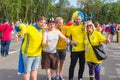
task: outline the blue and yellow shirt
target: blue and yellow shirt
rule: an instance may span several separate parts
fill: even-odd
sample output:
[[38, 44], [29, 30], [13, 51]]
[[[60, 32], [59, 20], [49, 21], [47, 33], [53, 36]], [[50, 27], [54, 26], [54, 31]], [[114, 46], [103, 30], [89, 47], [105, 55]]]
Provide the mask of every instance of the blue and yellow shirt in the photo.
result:
[[[24, 36], [24, 40], [21, 47], [22, 51], [22, 55], [23, 53], [24, 55], [33, 57], [36, 56], [40, 56], [42, 52], [42, 36], [43, 30], [41, 29], [36, 25], [32, 26], [33, 25], [29, 26], [26, 26]], [[20, 29], [21, 33], [23, 29]]]
[[[85, 58], [87, 62], [90, 62], [99, 63], [97, 64], [102, 63], [102, 60], [98, 60], [96, 57], [91, 45], [92, 43], [93, 46], [96, 46], [100, 44], [101, 43], [105, 42], [106, 38], [99, 32], [95, 30], [95, 32], [94, 30], [91, 36], [89, 36], [89, 40], [88, 41], [88, 37], [86, 33], [85, 36]], [[89, 41], [90, 39], [91, 44], [90, 45]]]

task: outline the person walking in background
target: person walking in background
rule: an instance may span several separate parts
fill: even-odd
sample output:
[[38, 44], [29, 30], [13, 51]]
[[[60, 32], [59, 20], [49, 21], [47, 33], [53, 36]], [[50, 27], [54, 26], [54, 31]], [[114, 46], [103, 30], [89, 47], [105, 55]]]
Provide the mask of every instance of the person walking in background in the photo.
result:
[[[57, 74], [56, 79], [57, 80], [64, 80], [62, 73], [64, 67], [64, 63], [66, 55], [67, 44], [63, 39], [59, 38], [57, 45], [57, 49], [58, 63], [58, 68], [56, 74]], [[68, 29], [67, 27], [69, 26], [63, 25], [63, 23], [64, 21], [62, 17], [57, 17], [56, 20], [56, 28], [60, 31], [61, 31], [64, 36], [66, 36]]]
[[[46, 18], [42, 16], [40, 16], [40, 18], [39, 16], [35, 25], [32, 25], [26, 27], [26, 28], [19, 27], [22, 28], [18, 30], [18, 32], [21, 31], [21, 32], [25, 29], [25, 34], [24, 32], [23, 40], [21, 45], [20, 56], [22, 53], [22, 57], [19, 57], [19, 63], [18, 72], [22, 74], [23, 74], [23, 79], [26, 80], [37, 80], [37, 71], [39, 67], [40, 60], [42, 52], [42, 37], [43, 29], [46, 24]], [[23, 70], [20, 70], [21, 67]], [[22, 59], [23, 61], [23, 62], [21, 61]], [[22, 67], [19, 66], [23, 65], [22, 66]], [[23, 25], [18, 25], [21, 26]]]
[[70, 37], [72, 41], [71, 40], [72, 49], [70, 57], [71, 59], [69, 70], [69, 80], [75, 80], [73, 79], [74, 75], [74, 71], [78, 58], [79, 60], [79, 65], [78, 76], [78, 80], [82, 80], [83, 76], [84, 69], [85, 65], [85, 52], [84, 37], [84, 25], [82, 24], [82, 20], [81, 16], [75, 16], [74, 19], [74, 24], [71, 26], [70, 26], [67, 36], [69, 36]]
[[50, 18], [48, 21], [48, 24], [46, 29], [43, 34], [43, 44], [42, 42], [43, 48], [42, 60], [41, 63], [42, 69], [45, 69], [47, 77], [47, 80], [53, 80], [53, 73], [57, 70], [58, 66], [57, 49], [56, 51], [56, 48], [59, 37], [61, 38], [68, 43], [71, 41], [63, 35], [59, 30], [55, 28], [55, 22], [54, 18]]
[[85, 42], [84, 40], [85, 44], [85, 58], [88, 65], [89, 71], [89, 80], [94, 80], [94, 76], [95, 78], [95, 80], [100, 80], [100, 75], [101, 63], [104, 61], [102, 60], [98, 60], [96, 56], [95, 55], [94, 50], [93, 52], [92, 46], [96, 46], [102, 43], [106, 43], [106, 44], [111, 41], [109, 39], [104, 37], [100, 32], [96, 31], [96, 29], [94, 25], [91, 21], [87, 21], [89, 22], [86, 22], [85, 29], [86, 30], [85, 37]]
[[97, 22], [94, 23], [94, 24], [97, 31], [98, 31], [102, 33], [102, 28], [101, 28], [99, 23]]
[[110, 30], [111, 42], [113, 39], [114, 34], [115, 36], [115, 29], [114, 25], [110, 23]]
[[12, 37], [12, 33], [13, 27], [10, 23], [9, 25], [9, 21], [8, 18], [4, 18], [3, 22], [4, 23], [0, 25], [0, 32], [2, 32], [1, 45], [1, 56], [5, 56], [4, 57], [9, 55], [9, 49]]

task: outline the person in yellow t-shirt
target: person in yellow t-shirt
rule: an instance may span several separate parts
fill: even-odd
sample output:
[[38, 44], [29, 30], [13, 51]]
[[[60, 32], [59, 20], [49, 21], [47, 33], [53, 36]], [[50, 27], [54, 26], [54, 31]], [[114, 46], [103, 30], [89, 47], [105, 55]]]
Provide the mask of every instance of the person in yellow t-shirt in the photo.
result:
[[[101, 64], [103, 61], [104, 60], [99, 60], [97, 59], [93, 50], [92, 47], [93, 46], [96, 46], [100, 44], [101, 43], [106, 43], [106, 44], [111, 41], [109, 39], [104, 37], [104, 35], [103, 35], [98, 31], [96, 29], [94, 25], [91, 21], [87, 21], [85, 27], [86, 32], [85, 35], [85, 42], [84, 40], [85, 44], [85, 58], [88, 65], [89, 70], [89, 74], [90, 80], [94, 80], [94, 72], [95, 74], [95, 80], [100, 80], [100, 74]], [[92, 44], [92, 46], [90, 45]]]
[[69, 27], [69, 31], [67, 33], [67, 37], [68, 35], [71, 39], [71, 42], [72, 48], [70, 57], [71, 59], [69, 70], [69, 80], [75, 80], [73, 79], [74, 75], [74, 69], [76, 65], [78, 58], [79, 60], [79, 65], [78, 76], [78, 80], [82, 80], [83, 76], [84, 69], [85, 65], [85, 51], [84, 36], [84, 25], [82, 23], [82, 18], [80, 16], [76, 16], [74, 19], [74, 24], [73, 25]]
[[[65, 58], [66, 56], [66, 52], [67, 44], [64, 40], [59, 37], [59, 39], [56, 47], [57, 51], [58, 61], [59, 59], [58, 64], [58, 68], [56, 72], [56, 78], [55, 76], [56, 80], [64, 80], [62, 73], [64, 65]], [[60, 31], [61, 31], [64, 36], [66, 36], [67, 31], [68, 27], [68, 26], [63, 25], [63, 23], [64, 21], [62, 17], [57, 17], [56, 20], [56, 28]]]
[[[21, 59], [23, 59], [23, 63], [21, 64], [19, 63], [19, 66], [22, 65], [22, 64], [25, 65], [21, 67], [23, 67], [23, 71], [19, 72], [23, 74], [23, 79], [26, 80], [30, 80], [31, 77], [31, 80], [37, 80], [37, 71], [39, 67], [40, 60], [42, 52], [42, 38], [43, 34], [41, 33], [43, 33], [43, 29], [46, 24], [46, 18], [42, 16], [40, 16], [40, 18], [39, 16], [35, 25], [29, 25], [26, 27], [27, 28], [22, 28], [22, 25], [18, 25], [20, 29], [17, 31], [24, 35], [23, 38], [22, 44], [21, 45], [20, 54], [22, 54], [22, 58], [21, 58], [19, 57], [19, 62], [20, 62]], [[19, 68], [18, 71], [20, 71]], [[24, 29], [25, 29], [25, 33], [24, 30]]]

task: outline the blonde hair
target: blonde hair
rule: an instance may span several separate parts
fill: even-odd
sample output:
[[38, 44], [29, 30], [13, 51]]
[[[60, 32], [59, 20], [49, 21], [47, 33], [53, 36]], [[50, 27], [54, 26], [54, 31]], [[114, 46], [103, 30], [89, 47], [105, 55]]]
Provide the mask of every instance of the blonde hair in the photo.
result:
[[101, 28], [99, 23], [97, 22], [94, 23], [94, 24], [97, 31], [101, 32], [102, 30], [102, 28]]
[[92, 25], [92, 29], [95, 30], [96, 30], [96, 29], [93, 23], [91, 22], [93, 21], [87, 21], [85, 24], [85, 30], [87, 33], [87, 25], [90, 24]]
[[56, 24], [59, 20], [63, 20], [63, 18], [62, 17], [57, 17], [56, 20]]
[[94, 24], [96, 28], [100, 26], [101, 25], [97, 22], [94, 23]]

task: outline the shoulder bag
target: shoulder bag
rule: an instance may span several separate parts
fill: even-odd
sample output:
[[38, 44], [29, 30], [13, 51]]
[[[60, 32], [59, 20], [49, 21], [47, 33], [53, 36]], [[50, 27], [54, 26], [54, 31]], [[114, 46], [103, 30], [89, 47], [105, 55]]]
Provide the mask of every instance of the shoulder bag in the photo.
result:
[[103, 44], [99, 44], [98, 46], [93, 46], [90, 41], [89, 36], [88, 38], [89, 42], [91, 45], [96, 56], [98, 60], [105, 60], [107, 57], [107, 55], [104, 49], [104, 48]]

